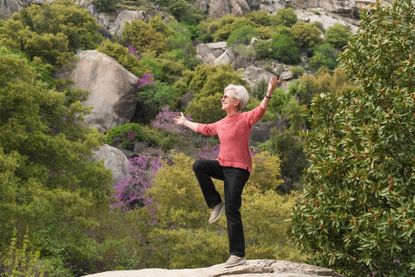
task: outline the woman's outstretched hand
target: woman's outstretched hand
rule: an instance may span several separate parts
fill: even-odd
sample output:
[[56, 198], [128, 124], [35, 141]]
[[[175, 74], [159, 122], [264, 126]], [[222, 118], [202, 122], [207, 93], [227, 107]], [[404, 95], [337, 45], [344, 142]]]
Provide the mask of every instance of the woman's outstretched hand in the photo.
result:
[[268, 85], [267, 94], [269, 96], [271, 96], [274, 90], [279, 86], [280, 86], [283, 81], [283, 79], [275, 76], [272, 76], [269, 81]]
[[177, 116], [173, 119], [174, 123], [179, 125], [183, 125], [186, 120], [186, 119], [182, 112], [181, 111], [181, 115], [179, 116]]

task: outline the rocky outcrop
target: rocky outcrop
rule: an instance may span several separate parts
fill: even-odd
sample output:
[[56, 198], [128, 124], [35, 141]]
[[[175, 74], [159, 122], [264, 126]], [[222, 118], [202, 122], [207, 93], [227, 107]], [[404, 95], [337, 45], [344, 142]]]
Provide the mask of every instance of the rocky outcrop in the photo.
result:
[[196, 58], [200, 60], [203, 63], [219, 65], [220, 64], [231, 64], [234, 58], [235, 58], [233, 53], [231, 49], [227, 47], [227, 43], [223, 41], [224, 42], [220, 42], [201, 44], [197, 45], [196, 50]]
[[114, 59], [95, 50], [81, 51], [77, 56], [79, 60], [69, 77], [73, 82], [74, 87], [87, 90], [90, 94], [88, 100], [83, 104], [92, 107], [92, 111], [86, 118], [87, 124], [101, 131], [105, 131], [117, 125], [129, 122], [134, 114], [137, 101], [136, 88], [137, 77], [124, 68]]
[[259, 277], [314, 277], [318, 276], [345, 277], [330, 269], [304, 264], [286, 261], [268, 260], [249, 260], [246, 265], [239, 266], [227, 269], [221, 264], [206, 268], [190, 269], [176, 269], [172, 270], [162, 269], [149, 269], [122, 271], [116, 271], [87, 275], [89, 277], [161, 277], [211, 277], [228, 276]]
[[124, 178], [129, 175], [128, 168], [129, 164], [128, 160], [122, 151], [116, 148], [106, 144], [103, 144], [98, 150], [94, 151], [94, 156], [97, 161], [103, 161], [105, 167], [111, 171], [114, 183], [118, 182]]
[[315, 8], [307, 10], [303, 9], [299, 9], [295, 10], [298, 19], [303, 21], [310, 22], [320, 22], [325, 30], [326, 29], [337, 23], [337, 24], [341, 24], [349, 27], [354, 34], [358, 29], [359, 21], [348, 17], [343, 17], [333, 13], [327, 11], [321, 8]]
[[0, 19], [10, 17], [11, 14], [18, 11], [23, 8], [19, 5], [19, 1], [17, 0], [1, 0], [0, 3]]
[[134, 20], [146, 20], [147, 18], [146, 12], [144, 11], [139, 10], [135, 11], [123, 10], [117, 16], [113, 24], [110, 25], [110, 32], [114, 35], [119, 36], [123, 33], [122, 32], [124, 26], [127, 22], [131, 22]]

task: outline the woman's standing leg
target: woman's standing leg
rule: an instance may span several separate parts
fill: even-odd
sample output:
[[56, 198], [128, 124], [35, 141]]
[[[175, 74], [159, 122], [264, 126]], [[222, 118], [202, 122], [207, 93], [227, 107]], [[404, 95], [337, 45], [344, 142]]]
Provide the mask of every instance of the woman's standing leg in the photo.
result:
[[230, 254], [240, 257], [245, 257], [245, 243], [244, 234], [240, 210], [241, 205], [242, 201], [241, 197], [243, 190], [245, 184], [249, 178], [250, 174], [247, 170], [240, 169], [238, 168], [224, 167], [223, 171], [224, 173], [225, 206], [225, 212], [227, 219], [227, 224], [229, 243], [229, 248]]

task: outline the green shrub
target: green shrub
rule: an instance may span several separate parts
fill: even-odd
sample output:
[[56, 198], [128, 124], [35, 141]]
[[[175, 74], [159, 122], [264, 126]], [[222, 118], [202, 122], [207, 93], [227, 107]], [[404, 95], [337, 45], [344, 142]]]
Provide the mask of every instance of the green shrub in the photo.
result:
[[254, 11], [248, 14], [247, 17], [253, 22], [258, 25], [263, 26], [271, 26], [272, 24], [272, 22], [270, 14], [266, 11], [262, 10], [257, 10], [259, 11]]
[[102, 42], [98, 47], [97, 50], [107, 55], [112, 57], [117, 60], [120, 64], [135, 75], [140, 76], [147, 72], [151, 69], [140, 63], [136, 56], [132, 52], [131, 54], [127, 48], [115, 42], [113, 42], [107, 39]]
[[273, 21], [273, 25], [281, 25], [285, 26], [290, 27], [297, 23], [297, 16], [293, 8], [285, 8], [277, 11], [277, 13], [273, 16], [271, 18], [272, 23]]
[[302, 76], [305, 72], [304, 68], [301, 66], [292, 66], [291, 65], [290, 70], [293, 74], [294, 79], [295, 78], [298, 78]]
[[325, 43], [315, 47], [314, 50], [313, 57], [311, 58], [309, 63], [311, 68], [316, 71], [320, 68], [322, 67], [326, 67], [331, 70], [333, 70], [337, 65], [338, 52], [331, 44]]
[[270, 57], [284, 63], [291, 64], [295, 64], [299, 63], [300, 59], [300, 52], [294, 40], [288, 36], [283, 34], [279, 34], [274, 36], [272, 40], [271, 46]]
[[231, 32], [228, 38], [227, 43], [230, 45], [244, 44], [246, 45], [250, 44], [252, 38], [258, 35], [258, 31], [253, 26], [247, 25], [243, 25], [236, 29]]
[[347, 76], [357, 84], [356, 88], [340, 91], [328, 91], [315, 98], [311, 118], [312, 130], [306, 135], [305, 150], [310, 163], [304, 182], [304, 193], [299, 198], [293, 213], [293, 233], [304, 249], [312, 252], [316, 263], [332, 268], [350, 276], [411, 276], [415, 274], [414, 262], [415, 258], [414, 249], [415, 245], [413, 220], [415, 216], [413, 159], [415, 155], [413, 139], [415, 133], [413, 117], [414, 105], [413, 95], [414, 85], [413, 78], [415, 39], [411, 25], [415, 24], [415, 10], [410, 0], [396, 1], [390, 6], [378, 5], [363, 18], [360, 31], [342, 55], [341, 61]]
[[93, 2], [92, 2], [95, 8], [100, 12], [104, 12], [111, 13], [116, 11], [117, 9], [117, 1], [115, 0], [93, 0]]
[[352, 36], [352, 31], [351, 33], [350, 28], [341, 24], [334, 24], [334, 25], [328, 28], [325, 33], [325, 40], [339, 50], [346, 46]]
[[150, 51], [154, 51], [157, 55], [158, 54], [164, 51], [167, 47], [167, 42], [165, 36], [159, 31], [150, 24], [145, 22], [141, 20], [134, 20], [134, 21], [126, 23], [124, 27], [121, 40], [124, 45], [129, 45], [135, 48], [139, 55], [140, 54]]
[[192, 119], [196, 122], [205, 123], [212, 123], [217, 121], [224, 117], [225, 113], [221, 109], [221, 98], [223, 95], [223, 93], [215, 93], [217, 94], [206, 96], [202, 96], [195, 99], [191, 101], [188, 105], [186, 109], [186, 114], [192, 115]]
[[322, 42], [322, 34], [320, 30], [314, 25], [310, 23], [303, 22], [299, 22], [297, 23], [291, 27], [291, 31], [292, 37], [296, 42], [298, 46], [302, 49], [307, 49], [315, 46]]
[[89, 14], [87, 10], [67, 1], [59, 1], [50, 4], [38, 5], [31, 5], [4, 22], [0, 29], [0, 40], [2, 44], [12, 49], [19, 49], [32, 59], [37, 57], [44, 62], [58, 67], [70, 64], [73, 55], [77, 50], [90, 49], [94, 49], [103, 38], [98, 32], [98, 26], [93, 17]]

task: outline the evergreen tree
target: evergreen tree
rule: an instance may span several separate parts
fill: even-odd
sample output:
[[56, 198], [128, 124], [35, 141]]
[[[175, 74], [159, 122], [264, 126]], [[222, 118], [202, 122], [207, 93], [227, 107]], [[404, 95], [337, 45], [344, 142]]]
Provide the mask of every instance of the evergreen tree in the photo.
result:
[[415, 75], [415, 37], [413, 29], [415, 25], [415, 9], [410, 0], [395, 1], [391, 7], [377, 6], [363, 18], [361, 29], [342, 56], [341, 60], [346, 73], [356, 83], [357, 88], [343, 91], [321, 93], [312, 104], [312, 129], [307, 135], [305, 150], [310, 162], [305, 179], [305, 189], [294, 210], [293, 217], [293, 233], [303, 248], [314, 254], [315, 261], [319, 264], [339, 270], [351, 276], [413, 276], [415, 272], [415, 201], [415, 162], [415, 122], [413, 117], [415, 109], [414, 101]]

